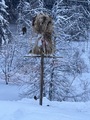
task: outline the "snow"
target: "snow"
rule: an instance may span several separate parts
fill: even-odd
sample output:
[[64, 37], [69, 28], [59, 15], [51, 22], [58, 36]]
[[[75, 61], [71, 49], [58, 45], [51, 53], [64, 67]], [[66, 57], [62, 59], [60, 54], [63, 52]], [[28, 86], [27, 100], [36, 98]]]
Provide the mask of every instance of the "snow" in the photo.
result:
[[0, 20], [2, 21], [4, 19], [0, 14]]
[[64, 102], [50, 101], [46, 98], [43, 98], [43, 104], [41, 107], [39, 104], [39, 100], [29, 99], [26, 98], [20, 99], [19, 94], [19, 89], [20, 87], [11, 83], [7, 85], [5, 85], [4, 81], [0, 81], [0, 114], [0, 120], [43, 120], [41, 119], [46, 120], [46, 119], [49, 120], [90, 120], [90, 102]]
[[6, 3], [5, 5], [5, 0], [1, 0], [0, 3], [0, 4], [6, 8], [7, 8]]
[[5, 1], [3, 0], [2, 0], [2, 4], [5, 5]]
[[15, 85], [12, 83], [11, 83], [8, 85], [5, 84], [5, 81], [0, 80], [0, 100], [5, 100], [3, 101], [8, 100], [6, 101], [11, 100], [9, 101], [13, 100], [17, 100], [20, 99], [19, 95], [19, 91], [20, 87], [16, 85]]

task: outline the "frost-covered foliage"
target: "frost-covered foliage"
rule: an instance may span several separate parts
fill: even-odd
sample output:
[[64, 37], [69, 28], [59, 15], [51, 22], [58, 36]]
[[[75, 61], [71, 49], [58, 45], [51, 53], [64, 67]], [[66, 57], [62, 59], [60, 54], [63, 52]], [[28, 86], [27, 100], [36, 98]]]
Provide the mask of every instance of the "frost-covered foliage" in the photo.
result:
[[[51, 14], [53, 17], [54, 31], [52, 35], [52, 39], [54, 40], [55, 46], [54, 51], [55, 49], [55, 51], [52, 56], [56, 56], [56, 59], [55, 57], [47, 58], [44, 59], [44, 85], [43, 96], [45, 96], [49, 99], [51, 100], [66, 101], [85, 101], [90, 100], [90, 83], [86, 79], [80, 77], [84, 74], [88, 72], [89, 71], [88, 66], [90, 60], [86, 63], [85, 51], [85, 47], [84, 45], [89, 39], [87, 29], [88, 31], [90, 23], [89, 20], [90, 15], [89, 12], [82, 5], [70, 4], [66, 4], [65, 0], [58, 0], [54, 5], [51, 12], [43, 7], [43, 1], [41, 0], [31, 0], [27, 3], [26, 0], [20, 0], [20, 1], [17, 7], [18, 14], [18, 18], [17, 22], [19, 29], [17, 30], [16, 27], [12, 25], [13, 26], [13, 30], [14, 42], [11, 44], [4, 46], [6, 48], [3, 48], [0, 55], [1, 61], [1, 68], [2, 66], [0, 73], [3, 78], [5, 77], [6, 83], [10, 80], [14, 81], [16, 83], [22, 83], [23, 95], [25, 97], [31, 97], [31, 98], [35, 96], [40, 97], [40, 68], [41, 70], [40, 58], [34, 57], [34, 55], [30, 53], [31, 57], [27, 57], [27, 55], [32, 48], [32, 47], [37, 39], [39, 38], [37, 34], [36, 35], [32, 29], [32, 24], [31, 26], [32, 19], [36, 14], [42, 12]], [[22, 29], [24, 25], [27, 29], [27, 34], [21, 35], [23, 34], [19, 34]], [[20, 30], [19, 33], [17, 31]]]
[[18, 18], [17, 23], [19, 26], [19, 28], [22, 28], [22, 26], [25, 26], [30, 28], [31, 26], [31, 22], [33, 18], [34, 17], [35, 17], [37, 13], [45, 12], [49, 12], [50, 14], [50, 11], [45, 8], [44, 7], [43, 2], [44, 1], [40, 0], [35, 1], [37, 0], [32, 0], [28, 2], [24, 1], [25, 0], [20, 0], [20, 1], [17, 7], [18, 14]]
[[[62, 0], [60, 3], [58, 0], [56, 1], [58, 2], [54, 5], [53, 10], [53, 14], [55, 18], [55, 21], [57, 28], [62, 28], [60, 29], [56, 29], [59, 30], [58, 33], [59, 31], [62, 36], [63, 36], [65, 41], [80, 41], [87, 40], [87, 29], [89, 29], [90, 21], [89, 22], [90, 16], [90, 15], [89, 11], [86, 10], [83, 5], [65, 5]], [[61, 34], [61, 30], [62, 32]]]
[[8, 23], [7, 18], [8, 14], [6, 10], [7, 6], [5, 4], [4, 0], [1, 0], [0, 5], [0, 45], [5, 44], [9, 42], [10, 42], [11, 38], [10, 40], [11, 36], [11, 33], [8, 27]]
[[[57, 100], [61, 101], [66, 100], [76, 101], [80, 100], [81, 97], [87, 93], [85, 92], [79, 90], [78, 89], [76, 93], [77, 86], [80, 87], [80, 84], [76, 85], [76, 81], [77, 81], [79, 75], [85, 73], [83, 72], [87, 72], [88, 69], [86, 64], [82, 57], [83, 55], [83, 50], [82, 46], [80, 49], [80, 44], [81, 46], [85, 43], [83, 42], [81, 43], [80, 41], [87, 41], [89, 38], [87, 33], [88, 31], [90, 22], [89, 21], [89, 13], [87, 10], [85, 11], [84, 7], [80, 5], [68, 5], [64, 4], [64, 1], [60, 0], [62, 1], [57, 1], [52, 10], [52, 11], [54, 18], [54, 28], [55, 48], [55, 56], [59, 56], [63, 57], [61, 60], [57, 58], [55, 59], [50, 71], [51, 75], [51, 78], [48, 79], [46, 76], [46, 80], [47, 78], [49, 82], [46, 82], [46, 86], [48, 86], [48, 89], [46, 89], [46, 93], [48, 93], [49, 97], [49, 99], [53, 100]], [[78, 83], [80, 83], [81, 82], [79, 78]], [[89, 90], [89, 92], [87, 94], [89, 93], [90, 94], [90, 89], [87, 90]], [[90, 88], [89, 83], [88, 85], [89, 87]], [[81, 84], [83, 84], [82, 82]]]
[[[83, 51], [83, 47], [80, 48], [81, 45], [82, 47], [85, 41], [87, 42], [88, 40], [88, 36], [87, 31], [89, 28], [89, 23], [90, 25], [89, 18], [89, 12], [81, 5], [71, 5], [66, 6], [63, 2], [62, 0], [60, 1], [56, 1], [58, 2], [54, 5], [51, 13], [53, 17], [54, 29], [53, 35], [53, 39], [55, 42], [55, 51], [54, 56], [61, 57], [63, 58], [45, 58], [44, 61], [44, 88], [43, 95], [48, 97], [47, 98], [51, 100], [66, 101], [82, 101], [89, 100], [90, 98], [90, 87], [89, 82], [82, 82], [84, 81], [77, 76], [79, 76], [88, 71], [88, 68], [86, 63], [83, 57], [84, 52]], [[24, 92], [24, 95], [28, 97], [32, 97], [36, 95], [38, 97], [40, 97], [40, 59], [36, 58], [30, 58], [30, 63], [28, 62], [24, 61], [25, 63], [22, 69], [27, 71], [25, 74], [29, 75], [29, 79], [24, 80], [24, 84], [23, 88]], [[28, 13], [31, 13], [24, 16], [29, 15], [30, 17], [31, 18], [26, 20], [31, 20], [32, 16], [33, 16], [37, 13], [42, 12], [40, 11], [45, 12], [43, 8], [39, 9], [37, 6], [36, 8], [32, 7], [32, 4], [30, 4], [31, 7]], [[32, 41], [34, 41], [34, 39], [37, 39], [37, 35], [33, 37]], [[32, 32], [30, 31], [30, 34], [34, 33]]]
[[0, 62], [1, 74], [1, 78], [0, 76], [1, 79], [5, 79], [6, 84], [8, 84], [8, 83], [11, 79], [12, 76], [15, 75], [16, 69], [16, 54], [15, 56], [16, 53], [14, 44], [9, 44], [11, 43], [4, 45], [3, 45], [1, 50], [0, 53], [0, 60], [1, 58]]

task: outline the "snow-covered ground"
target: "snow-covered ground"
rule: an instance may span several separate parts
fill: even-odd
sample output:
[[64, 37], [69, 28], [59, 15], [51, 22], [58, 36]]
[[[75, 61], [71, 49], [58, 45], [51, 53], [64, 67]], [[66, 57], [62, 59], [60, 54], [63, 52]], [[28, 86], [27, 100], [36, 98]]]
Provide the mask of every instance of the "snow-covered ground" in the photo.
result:
[[19, 86], [13, 85], [14, 84], [5, 85], [5, 83], [4, 82], [0, 81], [0, 120], [90, 120], [90, 102], [61, 102], [53, 101], [51, 102], [45, 98], [43, 100], [43, 104], [41, 107], [39, 104], [39, 100], [35, 101], [34, 99], [30, 99], [24, 98], [25, 99], [20, 99], [19, 94]]
[[19, 95], [19, 91], [20, 87], [16, 85], [12, 84], [14, 83], [9, 83], [9, 85], [7, 85], [6, 86], [5, 81], [0, 80], [0, 100], [4, 101], [2, 100], [7, 101], [11, 100], [9, 101], [14, 100], [19, 100], [20, 99]]

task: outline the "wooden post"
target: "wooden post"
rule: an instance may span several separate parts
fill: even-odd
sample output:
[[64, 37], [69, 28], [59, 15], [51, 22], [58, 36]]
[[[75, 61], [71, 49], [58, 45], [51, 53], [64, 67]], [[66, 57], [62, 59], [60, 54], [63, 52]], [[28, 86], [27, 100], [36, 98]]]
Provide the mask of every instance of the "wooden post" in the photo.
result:
[[[31, 56], [33, 55], [29, 56], [24, 56], [26, 57], [37, 58], [35, 57], [40, 58], [41, 58], [41, 73], [40, 86], [40, 99], [39, 104], [42, 105], [43, 99], [43, 92], [44, 78], [44, 58], [64, 58], [62, 57], [61, 57], [57, 56], [59, 57], [55, 56], [45, 55], [44, 54], [42, 51], [41, 55], [39, 55]], [[43, 49], [42, 50], [43, 52]]]
[[44, 54], [42, 52], [41, 57], [41, 74], [40, 87], [40, 105], [42, 105], [43, 97], [43, 87], [44, 81], [43, 77], [44, 69]]

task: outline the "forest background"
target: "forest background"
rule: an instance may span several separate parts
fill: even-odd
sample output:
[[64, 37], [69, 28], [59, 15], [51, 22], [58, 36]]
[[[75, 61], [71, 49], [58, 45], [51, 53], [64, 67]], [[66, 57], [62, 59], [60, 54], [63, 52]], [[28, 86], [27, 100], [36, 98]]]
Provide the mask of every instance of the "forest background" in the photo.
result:
[[[35, 96], [39, 97], [40, 79], [40, 58], [33, 58], [25, 57], [34, 45], [35, 41], [38, 37], [34, 32], [32, 28], [32, 20], [35, 15], [42, 12], [47, 13], [53, 18], [53, 22], [54, 30], [52, 36], [53, 41], [54, 39], [55, 47], [55, 52], [52, 54], [55, 56], [62, 56], [62, 59], [54, 58], [45, 58], [44, 63], [44, 96], [51, 100], [64, 101], [86, 101], [90, 100], [90, 53], [90, 46], [89, 48], [90, 40], [90, 0], [35, 0], [0, 0], [0, 79], [5, 81], [6, 84], [9, 84], [9, 82], [13, 82], [15, 84], [23, 86], [21, 92], [20, 97], [27, 97], [31, 98]], [[23, 36], [22, 29], [23, 25], [27, 28], [27, 32]]]

